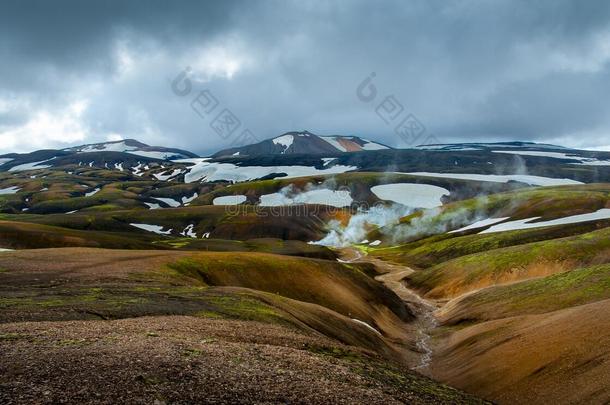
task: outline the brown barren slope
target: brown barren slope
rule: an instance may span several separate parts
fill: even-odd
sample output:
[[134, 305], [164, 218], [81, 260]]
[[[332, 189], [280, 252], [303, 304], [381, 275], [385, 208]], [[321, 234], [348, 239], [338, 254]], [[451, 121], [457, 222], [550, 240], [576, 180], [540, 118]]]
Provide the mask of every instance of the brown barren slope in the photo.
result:
[[[69, 298], [79, 291], [73, 287], [88, 288], [105, 287], [112, 292], [112, 289], [146, 287], [154, 283], [181, 285], [193, 287], [227, 286], [250, 288], [305, 302], [321, 305], [346, 316], [364, 321], [393, 338], [403, 338], [402, 325], [411, 319], [411, 315], [400, 299], [392, 292], [375, 281], [356, 266], [346, 265], [333, 261], [259, 253], [187, 252], [114, 250], [83, 248], [62, 248], [7, 252], [0, 254], [0, 290], [5, 289], [4, 295], [15, 299], [39, 301], [40, 296], [46, 296], [47, 300], [57, 298]], [[52, 302], [42, 304], [44, 308], [56, 306]]]
[[433, 360], [432, 369], [434, 378], [491, 400], [507, 404], [530, 404], [535, 403], [572, 404], [576, 403], [605, 404], [610, 400], [610, 334], [610, 299], [594, 303], [538, 315], [521, 316], [486, 322], [462, 329], [438, 338], [437, 344], [438, 348]]
[[179, 316], [167, 316], [104, 321], [31, 322], [0, 324], [0, 350], [3, 360], [0, 364], [0, 404], [35, 403], [155, 404], [162, 403], [298, 403], [327, 404], [336, 403], [379, 404], [437, 404], [482, 403], [476, 399], [390, 363], [372, 354], [311, 333], [298, 332], [281, 326], [255, 322], [207, 319]]

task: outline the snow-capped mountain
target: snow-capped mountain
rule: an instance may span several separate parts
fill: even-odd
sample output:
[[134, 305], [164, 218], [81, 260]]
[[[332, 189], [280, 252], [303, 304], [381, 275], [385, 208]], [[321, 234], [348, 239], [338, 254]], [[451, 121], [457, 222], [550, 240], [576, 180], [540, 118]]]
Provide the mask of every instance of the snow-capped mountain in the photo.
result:
[[322, 136], [314, 134], [308, 131], [292, 131], [279, 136], [262, 141], [258, 143], [249, 145], [222, 150], [213, 155], [213, 157], [240, 156], [275, 155], [294, 154], [335, 154], [345, 152], [352, 152], [393, 149], [385, 145], [355, 136], [341, 136], [337, 135], [327, 136]]
[[75, 153], [121, 152], [128, 153], [149, 158], [163, 160], [170, 160], [191, 158], [195, 158], [198, 156], [190, 152], [178, 149], [155, 146], [150, 146], [133, 139], [125, 139], [125, 140], [85, 145], [63, 149], [65, 151]]
[[58, 150], [51, 149], [19, 154], [15, 153], [0, 156], [0, 171], [9, 171], [14, 172], [72, 165], [122, 170], [129, 168], [141, 168], [152, 162], [167, 162], [171, 160], [198, 158], [196, 154], [184, 150], [155, 146], [150, 146], [132, 139], [79, 146]]

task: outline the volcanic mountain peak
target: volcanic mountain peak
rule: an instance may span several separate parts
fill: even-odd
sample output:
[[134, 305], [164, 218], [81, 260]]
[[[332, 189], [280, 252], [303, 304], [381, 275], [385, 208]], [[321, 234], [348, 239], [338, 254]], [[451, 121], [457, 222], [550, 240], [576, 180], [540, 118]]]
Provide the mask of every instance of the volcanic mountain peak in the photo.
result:
[[217, 152], [213, 157], [234, 156], [245, 156], [292, 154], [335, 154], [345, 152], [355, 152], [371, 150], [392, 149], [388, 146], [356, 136], [344, 136], [338, 135], [322, 136], [314, 134], [305, 130], [303, 131], [293, 131], [287, 132], [279, 136], [262, 141], [258, 143], [244, 146], [230, 148]]

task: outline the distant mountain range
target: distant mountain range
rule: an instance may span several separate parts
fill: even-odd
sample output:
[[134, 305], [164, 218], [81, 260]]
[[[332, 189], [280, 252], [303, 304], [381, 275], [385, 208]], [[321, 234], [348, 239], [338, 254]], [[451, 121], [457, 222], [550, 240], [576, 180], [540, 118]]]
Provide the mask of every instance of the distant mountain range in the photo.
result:
[[154, 146], [150, 146], [132, 139], [118, 141], [84, 145], [58, 150], [49, 149], [20, 154], [16, 153], [0, 155], [0, 171], [19, 171], [71, 165], [112, 168], [130, 167], [145, 163], [175, 160], [179, 159], [198, 158], [196, 154], [178, 149]]
[[610, 153], [578, 150], [552, 145], [527, 142], [466, 143], [422, 145], [409, 149], [396, 149], [358, 136], [320, 136], [307, 131], [286, 133], [254, 144], [221, 150], [208, 158], [200, 158], [194, 153], [179, 149], [147, 145], [133, 139], [85, 145], [56, 150], [43, 150], [20, 154], [14, 153], [0, 156], [0, 171], [16, 172], [57, 168], [70, 172], [82, 168], [95, 168], [121, 171], [125, 175], [168, 181], [196, 182], [201, 181], [223, 181], [238, 182], [259, 179], [351, 172], [404, 172], [466, 173], [489, 175], [520, 175], [525, 174], [590, 183], [610, 180]]
[[531, 142], [512, 141], [510, 142], [484, 143], [465, 143], [443, 144], [435, 144], [419, 145], [415, 148], [422, 150], [453, 151], [478, 150], [500, 148], [539, 149], [562, 150], [568, 150], [570, 149], [565, 147], [556, 145]]

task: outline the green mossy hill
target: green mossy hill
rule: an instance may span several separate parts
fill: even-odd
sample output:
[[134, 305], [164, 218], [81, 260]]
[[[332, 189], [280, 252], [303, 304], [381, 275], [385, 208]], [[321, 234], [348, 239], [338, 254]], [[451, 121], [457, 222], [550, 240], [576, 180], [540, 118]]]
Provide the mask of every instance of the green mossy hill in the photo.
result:
[[[338, 262], [253, 253], [207, 253], [115, 250], [71, 248], [67, 249], [45, 249], [4, 253], [0, 257], [0, 322], [82, 319], [110, 319], [159, 315], [193, 315], [210, 318], [226, 318], [285, 324], [310, 331], [314, 330], [339, 341], [396, 356], [378, 333], [352, 319], [359, 319], [383, 331], [395, 322], [397, 328], [405, 325], [399, 316], [410, 319], [410, 315], [398, 297], [364, 273], [356, 266], [344, 266]], [[243, 288], [248, 285], [259, 288]], [[226, 283], [217, 282], [222, 278]]]
[[600, 264], [610, 262], [610, 227], [580, 235], [492, 250], [463, 256], [415, 273], [409, 277], [410, 284], [428, 296], [440, 298], [453, 297], [483, 287], [535, 277], [544, 276], [592, 264]]
[[341, 264], [337, 262], [298, 258], [257, 253], [210, 253], [190, 256], [168, 264], [169, 268], [179, 274], [201, 280], [205, 285], [243, 287], [273, 293], [296, 300], [318, 304], [342, 314], [356, 318], [375, 326], [378, 317], [386, 317], [388, 308], [398, 319], [406, 321], [412, 319], [412, 315], [396, 295], [375, 281], [357, 266]]
[[482, 289], [448, 304], [439, 318], [444, 325], [452, 325], [465, 322], [469, 323], [529, 314], [538, 314], [586, 304], [610, 298], [610, 264], [604, 264], [595, 266], [580, 268], [546, 277]]
[[259, 252], [333, 260], [337, 259], [336, 253], [326, 247], [293, 240], [285, 240], [269, 238], [245, 240], [246, 241], [201, 238], [167, 237], [150, 233], [143, 234], [134, 228], [127, 232], [116, 232], [81, 230], [25, 222], [7, 221], [0, 219], [0, 247], [14, 249], [30, 249], [64, 247], [93, 247], [113, 249], [149, 249], [201, 251], [224, 251]]
[[258, 238], [274, 238], [305, 241], [320, 240], [326, 233], [326, 222], [338, 216], [349, 215], [348, 211], [322, 206], [296, 206], [289, 209], [278, 209], [249, 206], [242, 206], [232, 209], [222, 206], [199, 206], [168, 209], [148, 210], [139, 209], [135, 210], [77, 212], [69, 215], [60, 214], [52, 215], [19, 215], [5, 216], [5, 218], [17, 221], [21, 220], [42, 224], [82, 230], [136, 232], [143, 234], [148, 232], [134, 228], [130, 223], [159, 225], [168, 230], [172, 230], [171, 235], [178, 236], [190, 225], [194, 226], [193, 230], [200, 237], [209, 232], [211, 238], [243, 240]]
[[30, 249], [64, 247], [100, 247], [112, 249], [155, 249], [164, 248], [153, 243], [158, 238], [152, 235], [143, 236], [130, 233], [94, 231], [68, 229], [61, 227], [30, 223], [0, 220], [0, 247], [14, 249]]
[[578, 235], [610, 227], [610, 220], [594, 221], [558, 226], [484, 234], [450, 234], [446, 233], [425, 238], [406, 244], [384, 248], [370, 249], [369, 253], [384, 260], [407, 265], [421, 269], [425, 269], [446, 261], [468, 255], [502, 248]]

